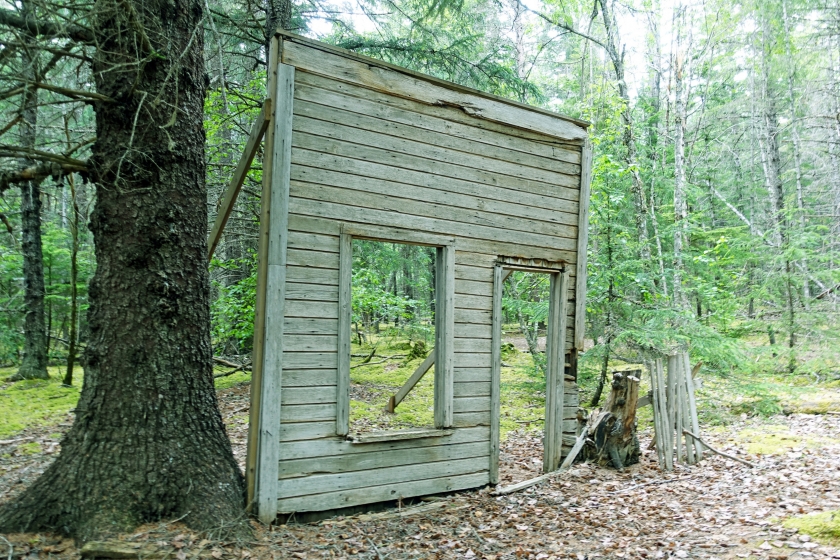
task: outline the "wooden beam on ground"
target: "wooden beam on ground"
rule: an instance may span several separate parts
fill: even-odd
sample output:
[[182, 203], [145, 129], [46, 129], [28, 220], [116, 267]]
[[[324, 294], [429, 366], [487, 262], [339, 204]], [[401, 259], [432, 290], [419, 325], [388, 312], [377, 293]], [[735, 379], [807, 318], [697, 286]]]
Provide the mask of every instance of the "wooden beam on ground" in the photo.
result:
[[425, 360], [419, 365], [406, 382], [397, 392], [396, 394], [390, 397], [389, 402], [386, 408], [387, 412], [393, 413], [395, 409], [404, 399], [408, 394], [431, 368], [435, 364], [436, 351], [433, 349]]
[[587, 430], [585, 429], [578, 437], [575, 444], [558, 470], [518, 483], [497, 490], [492, 494], [497, 496], [506, 495], [534, 486], [566, 471], [571, 465], [584, 445], [587, 435]]
[[208, 260], [211, 260], [233, 208], [246, 176], [250, 168], [261, 141], [270, 123], [271, 115], [271, 98], [265, 100], [257, 119], [252, 128], [245, 148], [240, 157], [239, 162], [219, 207], [215, 221], [208, 240]]

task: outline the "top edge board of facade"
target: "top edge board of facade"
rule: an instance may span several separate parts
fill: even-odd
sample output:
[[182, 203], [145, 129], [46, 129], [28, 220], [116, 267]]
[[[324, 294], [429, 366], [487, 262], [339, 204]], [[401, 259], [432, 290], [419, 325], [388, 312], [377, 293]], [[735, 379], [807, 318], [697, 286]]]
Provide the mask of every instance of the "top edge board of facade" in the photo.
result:
[[576, 144], [582, 145], [588, 135], [587, 130], [590, 123], [536, 107], [469, 88], [376, 59], [356, 54], [346, 50], [278, 29], [277, 35], [281, 40], [280, 62], [308, 72], [382, 91], [429, 105], [454, 107], [471, 116], [542, 134]]

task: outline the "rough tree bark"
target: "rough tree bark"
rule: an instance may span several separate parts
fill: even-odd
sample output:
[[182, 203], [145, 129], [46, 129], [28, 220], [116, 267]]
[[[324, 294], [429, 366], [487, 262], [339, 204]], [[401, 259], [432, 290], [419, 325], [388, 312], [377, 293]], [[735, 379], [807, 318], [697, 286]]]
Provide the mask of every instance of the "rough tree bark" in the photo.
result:
[[[10, 380], [35, 379], [48, 379], [47, 364], [47, 335], [45, 321], [45, 296], [41, 228], [41, 193], [39, 180], [32, 180], [21, 183], [21, 223], [25, 312], [24, 325], [24, 356], [20, 368]], [[21, 52], [22, 76], [24, 82], [21, 106], [21, 146], [30, 150], [35, 148], [37, 129], [37, 110], [38, 100], [37, 89], [33, 84], [39, 81], [37, 53], [28, 47]], [[23, 2], [21, 11], [24, 18], [33, 16], [30, 2]], [[28, 30], [21, 33], [28, 43], [33, 43], [35, 38]], [[34, 162], [27, 158], [23, 158], [20, 165], [24, 168], [30, 167]]]
[[59, 457], [31, 487], [0, 510], [0, 532], [52, 529], [84, 540], [132, 528], [143, 522], [182, 516], [193, 529], [243, 529], [244, 479], [235, 461], [217, 405], [212, 376], [206, 250], [207, 231], [203, 115], [206, 80], [203, 59], [203, 3], [199, 0], [149, 0], [143, 4], [116, 0], [97, 2], [90, 20], [97, 48], [92, 71], [97, 91], [115, 101], [95, 103], [97, 138], [88, 168], [97, 187], [97, 202], [89, 224], [94, 236], [97, 269], [90, 286], [89, 340], [85, 354], [86, 373], [74, 424], [63, 440]]
[[631, 372], [616, 372], [613, 376], [612, 389], [603, 408], [598, 411], [593, 411], [587, 424], [588, 435], [587, 442], [583, 450], [583, 457], [587, 460], [620, 469], [638, 462], [640, 455], [639, 442], [636, 433], [636, 406], [638, 398], [640, 370]]

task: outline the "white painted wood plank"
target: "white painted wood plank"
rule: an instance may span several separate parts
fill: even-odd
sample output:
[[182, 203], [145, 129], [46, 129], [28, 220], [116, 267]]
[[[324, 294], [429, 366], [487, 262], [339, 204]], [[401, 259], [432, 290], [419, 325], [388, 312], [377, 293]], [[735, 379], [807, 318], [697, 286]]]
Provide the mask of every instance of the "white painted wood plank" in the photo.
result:
[[[418, 177], [416, 173], [428, 173], [448, 181], [447, 187], [457, 193], [468, 194], [484, 198], [497, 194], [501, 200], [509, 200], [516, 192], [524, 195], [522, 204], [533, 206], [537, 196], [545, 197], [544, 205], [568, 212], [576, 212], [570, 203], [576, 203], [579, 196], [579, 178], [570, 176], [560, 176], [556, 181], [548, 182], [540, 181], [535, 178], [507, 175], [452, 163], [394, 150], [384, 140], [376, 141], [368, 138], [369, 144], [354, 143], [348, 130], [347, 139], [328, 136], [329, 130], [324, 126], [315, 127], [313, 123], [307, 122], [308, 130], [300, 129], [294, 131], [293, 160], [297, 165], [307, 161], [317, 161], [315, 153], [327, 154], [319, 160], [332, 163], [317, 166], [365, 176], [374, 175], [373, 168], [356, 162], [367, 162], [407, 171], [404, 180], [424, 186], [432, 185]], [[468, 187], [464, 182], [474, 182], [480, 187], [489, 187], [492, 192], [488, 194], [483, 191]], [[390, 171], [385, 178], [394, 176]]]
[[[280, 63], [277, 68], [277, 88], [273, 98], [274, 112], [270, 193], [268, 243], [266, 256], [267, 270], [265, 308], [261, 397], [263, 405], [260, 409], [258, 466], [256, 486], [256, 497], [259, 519], [265, 523], [273, 521], [276, 516], [277, 492], [277, 470], [280, 420], [282, 416], [281, 399], [283, 348], [283, 336], [286, 278], [289, 197], [294, 79], [294, 68]], [[265, 405], [276, 402], [275, 406]]]
[[575, 305], [574, 332], [574, 347], [580, 352], [584, 352], [587, 275], [588, 228], [589, 220], [590, 188], [591, 183], [593, 150], [591, 140], [587, 139], [582, 152], [582, 167], [580, 183], [578, 239], [577, 254], [576, 286], [574, 291]]
[[338, 286], [338, 269], [332, 269], [317, 268], [306, 266], [299, 266], [287, 265], [287, 282], [291, 282], [313, 284], [318, 284], [334, 286]]
[[[431, 233], [395, 227], [388, 227], [365, 224], [354, 224], [348, 223], [342, 225], [342, 230], [353, 238], [368, 239], [383, 241], [389, 241], [430, 246], [437, 246], [452, 245], [456, 242], [454, 237], [437, 235]], [[345, 175], [339, 184], [346, 184], [347, 178]]]
[[283, 387], [286, 388], [335, 385], [337, 384], [337, 369], [316, 369], [296, 370], [284, 368], [283, 375]]
[[[327, 491], [337, 492], [387, 484], [393, 485], [405, 482], [475, 473], [486, 469], [486, 457], [473, 457], [471, 458], [373, 469], [366, 471], [357, 471], [348, 473], [320, 474], [299, 478], [279, 480], [278, 488], [279, 494], [284, 498], [299, 496], [309, 496]], [[404, 452], [411, 454], [410, 449]]]
[[318, 268], [335, 269], [339, 269], [339, 259], [337, 253], [326, 252], [310, 250], [292, 249], [288, 249], [288, 264], [294, 266], [313, 267]]
[[334, 403], [330, 404], [315, 404], [293, 405], [283, 406], [280, 411], [282, 423], [315, 422], [322, 422], [329, 421], [335, 423], [335, 415], [336, 408]]
[[[471, 244], [476, 247], [499, 249], [499, 254], [511, 254], [538, 258], [543, 255], [570, 263], [575, 262], [576, 237], [556, 237], [528, 232], [510, 230], [501, 232], [498, 228], [487, 226], [450, 221], [446, 215], [432, 217], [402, 213], [352, 205], [355, 196], [340, 197], [340, 201], [317, 200], [321, 189], [303, 191], [298, 190], [298, 194], [316, 197], [311, 199], [294, 196], [290, 202], [292, 213], [350, 222], [389, 226], [397, 224], [404, 228], [456, 236], [465, 240], [458, 239], [458, 247], [468, 247], [467, 238], [483, 241]], [[337, 262], [320, 265], [331, 268], [337, 268]], [[292, 263], [298, 265], [305, 265], [303, 260]]]
[[284, 321], [284, 332], [288, 334], [296, 334], [333, 335], [337, 335], [338, 331], [338, 326], [337, 318], [319, 318], [297, 317], [287, 317]]
[[288, 443], [294, 442], [299, 444], [303, 443], [310, 444], [320, 441], [324, 441], [324, 438], [338, 439], [335, 435], [335, 422], [331, 420], [330, 421], [314, 422], [288, 423], [281, 423], [280, 430], [280, 441], [281, 448]]
[[339, 249], [339, 239], [335, 236], [326, 235], [297, 231], [289, 231], [288, 247], [292, 249], [315, 250], [325, 252], [338, 253]]
[[436, 307], [435, 350], [436, 356], [434, 385], [435, 405], [435, 428], [446, 428], [452, 426], [453, 403], [454, 363], [454, 328], [455, 314], [454, 291], [454, 274], [455, 250], [453, 246], [449, 245], [437, 248], [436, 259]]
[[290, 300], [306, 300], [311, 301], [334, 302], [338, 302], [338, 288], [334, 286], [315, 284], [293, 283], [288, 281], [287, 276], [286, 298]]
[[489, 382], [491, 379], [491, 368], [473, 368], [455, 367], [455, 377], [456, 383], [465, 382]]
[[456, 339], [463, 338], [484, 339], [488, 341], [488, 345], [492, 334], [492, 329], [490, 325], [482, 324], [460, 323], [455, 323], [455, 335]]
[[286, 318], [292, 318], [296, 317], [303, 318], [307, 318], [338, 319], [338, 302], [325, 302], [293, 300], [287, 300], [286, 305]]
[[457, 353], [491, 353], [492, 341], [488, 338], [483, 339], [473, 338], [455, 338], [455, 348]]
[[542, 161], [580, 164], [580, 155], [574, 146], [546, 141], [545, 135], [528, 138], [519, 135], [516, 129], [512, 135], [509, 127], [490, 126], [486, 123], [468, 118], [459, 118], [459, 113], [440, 107], [431, 107], [349, 84], [337, 82], [303, 71], [298, 78], [296, 92], [297, 98], [344, 110], [371, 116], [381, 120], [402, 124], [451, 137], [457, 142], [469, 143], [471, 152], [487, 152], [500, 159], [527, 165], [536, 160]]
[[488, 297], [492, 297], [492, 291], [493, 284], [490, 282], [485, 282], [466, 280], [460, 280], [456, 279], [455, 290], [456, 295], [472, 295]]
[[488, 282], [492, 281], [492, 268], [479, 267], [470, 265], [456, 264], [455, 267], [455, 272], [456, 280], [468, 280], [480, 282]]
[[494, 271], [492, 309], [491, 346], [492, 353], [491, 358], [490, 399], [490, 456], [489, 475], [491, 484], [498, 484], [499, 478], [500, 422], [500, 388], [501, 366], [501, 338], [503, 317], [502, 315], [503, 277], [506, 271], [500, 266], [495, 266]]
[[457, 137], [476, 140], [506, 149], [526, 152], [537, 156], [580, 164], [580, 155], [573, 150], [579, 148], [580, 142], [571, 143], [537, 133], [511, 127], [489, 121], [473, 118], [462, 111], [453, 107], [427, 105], [346, 82], [342, 82], [307, 72], [302, 71], [297, 74], [298, 83], [310, 86], [348, 98], [348, 103], [351, 107], [360, 99], [392, 111], [391, 115], [380, 115], [384, 118], [398, 122], [404, 122], [393, 114], [412, 115], [407, 122], [412, 123], [416, 119], [425, 124], [424, 128], [446, 132]]
[[334, 335], [310, 335], [284, 334], [284, 352], [335, 352], [338, 347], [338, 337]]
[[320, 494], [281, 499], [278, 504], [279, 511], [286, 513], [309, 511], [320, 511], [334, 509], [411, 497], [462, 490], [479, 487], [488, 483], [487, 471], [458, 476], [428, 479], [395, 484], [389, 484], [331, 493]]
[[430, 105], [447, 105], [460, 107], [471, 116], [520, 128], [571, 141], [583, 141], [586, 137], [586, 131], [584, 127], [561, 116], [542, 111], [501, 98], [495, 97], [419, 74], [415, 74], [395, 66], [389, 67], [381, 61], [347, 53], [326, 52], [324, 44], [303, 44], [304, 39], [295, 38], [291, 40], [286, 39], [283, 44], [281, 61], [309, 72], [356, 84]]
[[279, 471], [280, 478], [287, 478], [329, 473], [344, 473], [390, 467], [404, 466], [486, 456], [487, 448], [485, 441], [452, 445], [441, 445], [385, 451], [381, 451], [322, 457], [316, 459], [288, 460], [280, 462]]
[[286, 368], [293, 369], [337, 369], [338, 365], [338, 352], [283, 352], [283, 364]]
[[351, 331], [352, 307], [352, 289], [351, 285], [352, 273], [352, 238], [346, 232], [342, 232], [339, 239], [339, 272], [338, 345], [338, 361], [336, 434], [344, 436], [349, 433], [350, 396], [349, 394], [350, 376]]
[[336, 401], [336, 386], [300, 387], [287, 387], [284, 383], [281, 401], [282, 406], [291, 405], [314, 404], [334, 404]]
[[420, 129], [323, 106], [300, 100], [296, 106], [295, 129], [331, 138], [369, 146], [380, 146], [397, 152], [500, 174], [568, 187], [570, 177], [579, 177], [581, 171], [577, 165], [554, 161], [553, 167], [562, 167], [557, 171], [547, 169], [548, 165], [537, 167], [514, 163], [490, 157], [478, 146], [479, 152], [471, 152], [469, 141], [459, 140]]
[[[392, 223], [398, 225], [403, 221], [400, 216], [407, 215], [442, 219], [463, 224], [493, 228], [504, 231], [532, 233], [571, 241], [555, 241], [553, 245], [570, 251], [574, 247], [577, 236], [577, 218], [562, 220], [569, 223], [553, 223], [541, 221], [535, 216], [529, 218], [507, 214], [485, 212], [475, 208], [482, 206], [479, 201], [463, 201], [463, 205], [457, 205], [458, 199], [456, 195], [428, 197], [418, 188], [372, 178], [349, 175], [300, 166], [296, 166], [293, 181], [293, 196], [325, 202], [344, 202], [354, 206], [392, 212], [398, 215]], [[498, 238], [506, 237], [503, 232]], [[558, 212], [555, 216], [564, 216]], [[433, 242], [428, 244], [441, 244]]]
[[417, 440], [402, 440], [383, 442], [361, 445], [357, 445], [338, 437], [309, 442], [300, 441], [281, 444], [280, 451], [283, 460], [293, 460], [311, 458], [315, 460], [321, 457], [336, 456], [348, 456], [363, 453], [374, 453], [401, 450], [407, 450], [430, 446], [455, 445], [465, 443], [486, 442], [489, 436], [489, 430], [485, 427], [458, 429], [451, 435], [434, 438], [425, 438]]
[[487, 397], [491, 395], [491, 384], [489, 381], [473, 382], [462, 382], [456, 379], [454, 386], [454, 395], [456, 399], [466, 397]]

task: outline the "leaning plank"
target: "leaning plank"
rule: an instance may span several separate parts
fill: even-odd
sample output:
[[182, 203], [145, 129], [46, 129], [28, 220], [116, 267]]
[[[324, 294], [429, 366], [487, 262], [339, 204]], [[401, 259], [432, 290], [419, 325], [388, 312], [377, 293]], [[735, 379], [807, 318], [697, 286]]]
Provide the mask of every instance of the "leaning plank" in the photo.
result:
[[392, 414], [395, 409], [434, 364], [436, 354], [433, 349], [429, 355], [412, 374], [403, 386], [398, 390], [396, 394], [390, 397], [386, 410]]
[[271, 107], [271, 100], [267, 98], [264, 102], [256, 121], [252, 127], [250, 135], [235, 171], [219, 207], [215, 222], [210, 234], [208, 243], [209, 249], [208, 259], [212, 258], [226, 224], [231, 214], [236, 200], [255, 156], [260, 143], [270, 123]]
[[558, 470], [550, 472], [540, 476], [496, 490], [493, 494], [497, 496], [506, 495], [531, 487], [550, 479], [566, 471], [571, 465], [583, 447], [587, 434], [585, 429], [578, 437], [563, 463]]
[[490, 462], [490, 484], [497, 484], [499, 477], [500, 423], [500, 382], [501, 360], [501, 336], [503, 319], [502, 314], [502, 302], [503, 284], [506, 271], [500, 266], [494, 266], [494, 273], [492, 311], [492, 341], [490, 402], [491, 406]]
[[573, 141], [583, 141], [586, 137], [585, 127], [563, 116], [513, 102], [429, 77], [371, 58], [360, 56], [297, 36], [283, 33], [282, 62], [313, 73], [356, 84], [430, 105], [445, 105], [459, 108], [471, 116], [537, 132], [553, 137]]

